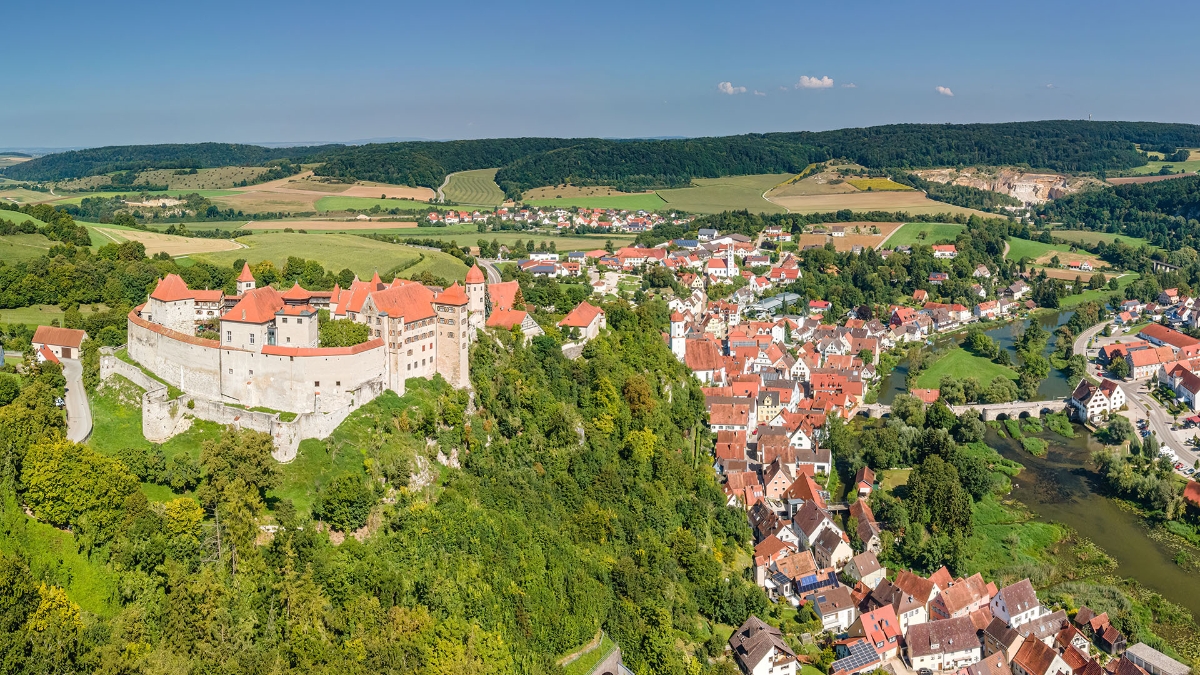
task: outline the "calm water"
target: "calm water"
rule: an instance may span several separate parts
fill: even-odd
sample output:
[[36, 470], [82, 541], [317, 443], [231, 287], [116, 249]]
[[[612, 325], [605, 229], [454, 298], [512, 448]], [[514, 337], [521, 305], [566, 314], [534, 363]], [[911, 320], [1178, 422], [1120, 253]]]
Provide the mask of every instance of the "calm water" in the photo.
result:
[[[1074, 312], [1069, 311], [1050, 313], [1040, 313], [1033, 319], [1028, 319], [1022, 322], [1014, 322], [984, 331], [988, 336], [996, 340], [1002, 349], [1008, 351], [1011, 363], [1018, 363], [1014, 345], [1016, 336], [1035, 319], [1051, 335], [1044, 353], [1047, 357], [1055, 350], [1057, 339], [1053, 332], [1059, 327], [1069, 321]], [[896, 394], [908, 392], [905, 382], [908, 370], [906, 362], [902, 362], [889, 375], [881, 385], [879, 402], [890, 405]], [[1038, 390], [1041, 400], [1066, 397], [1072, 393], [1072, 389], [1064, 373], [1052, 368], [1049, 376], [1040, 385]], [[967, 335], [963, 333], [954, 336], [946, 337], [936, 341], [933, 347], [935, 354], [943, 353], [947, 350], [961, 345]]]
[[1077, 437], [1068, 440], [1050, 432], [1041, 436], [1051, 443], [1045, 458], [1037, 458], [1024, 451], [1018, 442], [1000, 437], [989, 429], [986, 441], [1004, 457], [1021, 463], [1025, 468], [1014, 480], [1015, 486], [1011, 496], [1025, 504], [1041, 520], [1062, 523], [1095, 542], [1118, 562], [1117, 575], [1134, 579], [1168, 599], [1190, 610], [1194, 617], [1200, 618], [1200, 576], [1189, 574], [1173, 562], [1173, 552], [1149, 537], [1147, 527], [1137, 515], [1120, 509], [1114, 501], [1099, 494], [1098, 476], [1092, 469], [1090, 454], [1098, 446], [1083, 428], [1076, 426]]

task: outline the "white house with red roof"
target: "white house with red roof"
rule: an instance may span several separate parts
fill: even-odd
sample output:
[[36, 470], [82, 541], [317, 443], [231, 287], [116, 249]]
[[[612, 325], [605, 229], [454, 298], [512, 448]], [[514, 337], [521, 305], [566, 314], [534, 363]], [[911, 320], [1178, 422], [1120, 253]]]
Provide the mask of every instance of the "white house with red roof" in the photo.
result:
[[40, 361], [50, 360], [57, 363], [60, 358], [79, 358], [82, 344], [88, 337], [85, 331], [51, 326], [38, 326], [32, 339], [32, 346], [37, 353]]
[[581, 343], [595, 338], [606, 325], [605, 312], [600, 308], [583, 301], [562, 319], [557, 325], [561, 328], [578, 330]]

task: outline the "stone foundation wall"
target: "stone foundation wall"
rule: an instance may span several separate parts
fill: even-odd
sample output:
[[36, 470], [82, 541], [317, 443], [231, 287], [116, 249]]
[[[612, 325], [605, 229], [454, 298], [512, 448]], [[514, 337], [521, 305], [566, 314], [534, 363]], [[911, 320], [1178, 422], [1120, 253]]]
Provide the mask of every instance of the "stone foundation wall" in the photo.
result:
[[110, 347], [102, 350], [100, 362], [101, 379], [105, 380], [114, 375], [125, 377], [145, 391], [142, 397], [143, 435], [152, 442], [163, 442], [187, 430], [193, 418], [268, 433], [272, 437], [275, 450], [272, 454], [277, 461], [288, 462], [295, 459], [300, 441], [309, 438], [326, 439], [351, 412], [380, 395], [384, 388], [382, 379], [372, 380], [347, 393], [346, 404], [325, 412], [300, 413], [293, 421], [282, 421], [279, 414], [247, 410], [220, 402], [196, 397], [186, 393], [175, 399], [170, 399], [167, 387], [147, 375], [140, 369], [115, 357]]

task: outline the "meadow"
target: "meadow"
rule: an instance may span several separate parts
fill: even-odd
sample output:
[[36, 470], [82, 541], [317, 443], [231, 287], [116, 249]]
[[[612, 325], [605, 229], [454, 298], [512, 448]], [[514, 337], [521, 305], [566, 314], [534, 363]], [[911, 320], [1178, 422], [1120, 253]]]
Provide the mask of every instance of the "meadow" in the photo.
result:
[[1194, 173], [1200, 170], [1200, 151], [1192, 149], [1190, 153], [1188, 160], [1184, 162], [1176, 162], [1150, 161], [1144, 166], [1134, 168], [1126, 172], [1131, 175], [1153, 175], [1158, 174], [1162, 167], [1169, 166], [1173, 172], [1177, 173], [1181, 171], [1188, 173]]
[[[0, 309], [0, 324], [49, 325], [54, 321], [59, 321], [60, 326], [65, 313], [56, 305], [33, 305], [27, 307], [7, 309]], [[108, 308], [101, 304], [93, 305], [82, 304], [80, 308], [81, 313], [86, 314], [99, 311], [104, 311]]]
[[187, 237], [162, 233], [128, 229], [116, 229], [102, 226], [89, 228], [93, 234], [99, 234], [100, 240], [93, 236], [93, 243], [103, 244], [108, 242], [119, 243], [126, 241], [137, 241], [145, 246], [146, 255], [151, 256], [157, 253], [164, 252], [173, 257], [210, 252], [241, 250], [242, 245], [232, 239]]
[[1058, 256], [1062, 264], [1072, 261], [1080, 261], [1087, 260], [1095, 267], [1107, 266], [1107, 263], [1098, 260], [1097, 256], [1082, 250], [1072, 252], [1068, 244], [1049, 244], [1013, 237], [1009, 237], [1008, 242], [1010, 247], [1007, 258], [1011, 260], [1018, 260], [1027, 259], [1041, 263], [1048, 263], [1054, 256]]
[[781, 196], [777, 194], [769, 194], [769, 200], [791, 212], [803, 214], [829, 212], [846, 209], [858, 212], [878, 211], [907, 213], [911, 215], [928, 215], [950, 213], [976, 214], [985, 217], [995, 217], [995, 215], [928, 199], [925, 194], [918, 191], [881, 191], [863, 192], [859, 191], [845, 194], [826, 194]]
[[1091, 245], [1103, 242], [1109, 244], [1117, 240], [1136, 248], [1143, 246], [1149, 246], [1154, 249], [1158, 248], [1141, 238], [1119, 234], [1081, 230], [1052, 229], [1051, 234], [1054, 238]]
[[442, 191], [446, 201], [463, 205], [497, 207], [505, 201], [505, 196], [494, 180], [497, 169], [482, 169], [458, 172], [449, 175], [445, 186]]
[[1015, 381], [1018, 376], [1016, 370], [996, 364], [985, 358], [974, 355], [964, 349], [955, 347], [936, 357], [932, 364], [917, 379], [917, 388], [938, 388], [942, 377], [946, 375], [959, 380], [969, 377], [974, 377], [984, 386], [999, 375]]
[[[18, 234], [12, 235], [0, 236], [0, 262], [12, 262], [40, 257], [46, 254], [52, 246], [56, 244], [40, 234]], [[0, 212], [0, 217], [3, 217], [3, 212]]]
[[185, 191], [177, 190], [155, 191], [145, 192], [127, 189], [118, 191], [100, 191], [56, 197], [45, 195], [41, 201], [55, 205], [79, 205], [84, 198], [97, 197], [109, 198], [117, 196], [126, 196], [132, 200], [144, 194], [154, 197], [170, 197], [180, 199], [187, 194], [196, 194], [206, 198], [236, 195], [241, 193], [231, 190], [223, 189], [201, 190], [189, 190]]
[[1113, 294], [1121, 295], [1125, 288], [1141, 277], [1138, 273], [1131, 272], [1122, 274], [1118, 279], [1118, 290], [1114, 291], [1107, 288], [1086, 291], [1078, 295], [1069, 295], [1060, 298], [1059, 303], [1060, 308], [1070, 308], [1086, 302], [1096, 301], [1105, 304]]
[[248, 167], [228, 166], [218, 168], [200, 169], [194, 174], [177, 175], [173, 169], [158, 169], [141, 171], [138, 175], [138, 181], [154, 185], [166, 185], [172, 190], [210, 190], [236, 187], [241, 181], [253, 182], [269, 169], [265, 167]]
[[394, 231], [385, 231], [381, 233], [401, 239], [408, 238], [430, 238], [442, 241], [454, 242], [462, 248], [475, 247], [481, 238], [489, 242], [494, 240], [502, 245], [513, 246], [519, 239], [527, 245], [532, 241], [539, 246], [541, 242], [554, 243], [558, 252], [585, 251], [604, 248], [610, 240], [615, 248], [632, 245], [635, 236], [630, 234], [596, 235], [553, 235], [534, 232], [488, 232], [484, 234], [447, 232], [451, 228], [419, 228], [414, 230]]
[[[932, 244], [945, 240], [952, 241], [964, 230], [964, 225], [944, 223], [907, 223], [892, 234], [883, 244], [890, 249], [902, 245]], [[925, 234], [924, 240], [918, 237], [921, 233]]]
[[30, 190], [20, 187], [13, 187], [15, 188], [0, 189], [0, 201], [4, 201], [12, 204], [29, 204], [42, 202], [54, 198], [49, 193]]
[[691, 213], [719, 213], [724, 211], [745, 209], [757, 213], [783, 213], [784, 209], [764, 198], [763, 194], [790, 178], [790, 174], [760, 174], [710, 179], [692, 179], [693, 187], [661, 190], [657, 194], [666, 202], [668, 207]]
[[307, 234], [280, 232], [267, 232], [238, 238], [247, 248], [228, 251], [194, 254], [190, 258], [220, 265], [231, 265], [235, 260], [246, 259], [253, 264], [263, 260], [270, 260], [281, 269], [290, 255], [318, 261], [327, 271], [337, 272], [347, 268], [364, 278], [370, 278], [374, 272], [387, 272], [401, 266], [416, 264], [403, 269], [401, 275], [407, 277], [426, 271], [447, 279], [464, 280], [468, 269], [460, 260], [442, 252], [386, 243], [348, 234]]
[[385, 199], [336, 195], [338, 196], [323, 196], [316, 199], [314, 209], [322, 213], [345, 211], [365, 212], [376, 206], [382, 211], [396, 209], [421, 213], [427, 213], [433, 210], [476, 210], [472, 208], [457, 206], [449, 206], [442, 204], [431, 204], [424, 202], [405, 199]]

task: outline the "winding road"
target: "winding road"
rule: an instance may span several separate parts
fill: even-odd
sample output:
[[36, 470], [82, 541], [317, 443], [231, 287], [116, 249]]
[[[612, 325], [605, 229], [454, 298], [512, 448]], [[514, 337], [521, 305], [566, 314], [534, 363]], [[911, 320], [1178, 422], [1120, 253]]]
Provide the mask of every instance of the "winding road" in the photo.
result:
[[75, 442], [83, 442], [87, 440], [92, 431], [93, 422], [87, 397], [82, 378], [83, 369], [80, 360], [63, 358], [61, 361], [66, 379], [66, 409], [68, 430], [67, 435], [68, 440]]
[[494, 262], [482, 259], [483, 258], [476, 258], [476, 261], [486, 273], [488, 284], [499, 283], [502, 281], [502, 276], [496, 267]]

